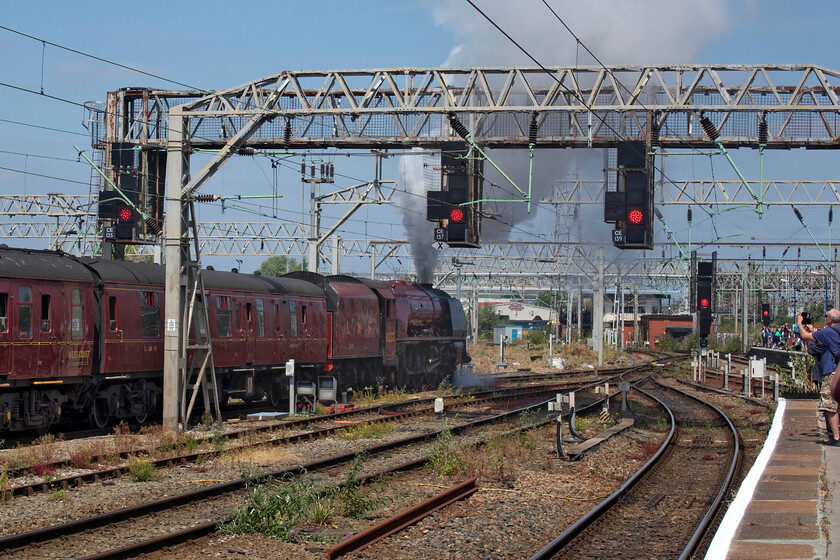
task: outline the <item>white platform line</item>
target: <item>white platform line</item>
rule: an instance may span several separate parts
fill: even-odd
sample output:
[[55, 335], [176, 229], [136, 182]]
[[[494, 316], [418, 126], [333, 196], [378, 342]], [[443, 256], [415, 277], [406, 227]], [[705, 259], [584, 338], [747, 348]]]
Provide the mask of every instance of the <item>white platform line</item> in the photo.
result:
[[782, 398], [779, 401], [771, 428], [763, 448], [743, 482], [735, 498], [726, 513], [714, 537], [705, 557], [706, 560], [720, 560], [726, 558], [731, 542], [751, 500], [757, 485], [775, 448], [779, 436], [781, 432], [786, 404], [786, 400]]

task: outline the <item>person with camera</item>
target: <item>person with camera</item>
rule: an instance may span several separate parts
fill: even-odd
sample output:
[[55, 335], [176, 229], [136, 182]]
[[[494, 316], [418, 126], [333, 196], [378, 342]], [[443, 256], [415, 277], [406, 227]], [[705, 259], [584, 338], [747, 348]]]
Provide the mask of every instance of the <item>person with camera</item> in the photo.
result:
[[826, 427], [829, 434], [829, 445], [840, 446], [840, 421], [838, 417], [838, 402], [832, 398], [832, 378], [838, 376], [836, 356], [840, 353], [840, 310], [832, 309], [825, 313], [825, 328], [813, 330], [810, 319], [810, 314], [804, 313], [798, 316], [797, 321], [798, 330], [803, 342], [807, 344], [809, 353], [815, 356], [815, 362], [813, 374], [813, 380], [820, 385], [820, 401], [818, 409], [825, 417]]

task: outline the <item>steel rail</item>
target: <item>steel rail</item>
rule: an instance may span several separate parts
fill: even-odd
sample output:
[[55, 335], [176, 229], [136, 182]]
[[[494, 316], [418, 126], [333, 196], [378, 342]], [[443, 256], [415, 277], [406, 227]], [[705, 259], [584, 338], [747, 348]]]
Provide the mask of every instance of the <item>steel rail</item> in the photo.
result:
[[[242, 489], [249, 481], [243, 477], [236, 480], [106, 513], [57, 525], [0, 538], [0, 548], [17, 548], [75, 533], [87, 529], [99, 527], [125, 519], [162, 510], [193, 501], [199, 500]], [[357, 450], [263, 474], [264, 478], [280, 478], [291, 475], [298, 475], [316, 469], [323, 468], [350, 461], [356, 456]], [[449, 428], [451, 434], [460, 433], [469, 429], [500, 422], [529, 410], [544, 406], [550, 401], [546, 400], [487, 418], [475, 420]], [[437, 430], [373, 446], [366, 449], [369, 456], [411, 444], [420, 443], [441, 435], [442, 430]]]
[[[245, 478], [107, 513], [54, 526], [0, 538], [0, 549], [20, 548], [98, 527], [140, 515], [145, 515], [192, 501], [196, 501], [244, 488], [249, 481]], [[219, 522], [199, 524], [192, 528], [127, 546], [90, 557], [88, 560], [108, 558], [131, 558], [142, 552], [147, 552], [208, 534]], [[296, 475], [348, 461], [354, 458], [357, 451], [347, 453], [265, 474], [264, 478], [279, 478], [290, 475]], [[450, 428], [451, 433], [460, 433], [468, 429], [498, 422], [526, 411], [545, 406], [550, 401], [542, 401], [537, 403], [490, 417], [469, 422]], [[378, 445], [367, 449], [368, 454], [375, 454], [412, 443], [417, 443], [438, 436], [443, 430], [439, 430]], [[388, 470], [398, 472], [422, 466], [428, 461], [426, 456]], [[521, 426], [518, 430], [526, 430], [547, 422], [539, 422], [531, 426]], [[382, 473], [361, 478], [367, 481]], [[640, 368], [629, 368], [626, 373]]]
[[[581, 534], [585, 529], [609, 510], [672, 451], [677, 442], [676, 435], [677, 429], [673, 414], [664, 402], [647, 392], [637, 388], [641, 392], [654, 400], [667, 411], [671, 419], [671, 429], [664, 443], [652, 457], [617, 490], [530, 558], [530, 560], [545, 560], [554, 556], [566, 545]], [[682, 560], [689, 558], [698, 546], [719, 509], [724, 497], [730, 491], [734, 476], [742, 457], [742, 449], [737, 431], [726, 415], [714, 405], [687, 393], [653, 380], [659, 386], [690, 398], [712, 409], [725, 420], [733, 435], [734, 443], [733, 458], [724, 481], [714, 500], [692, 535], [679, 557]]]
[[471, 478], [393, 516], [384, 520], [369, 528], [360, 532], [326, 550], [328, 560], [334, 560], [339, 557], [362, 549], [418, 521], [433, 512], [461, 499], [465, 498], [477, 491], [476, 478]]
[[619, 488], [549, 543], [532, 556], [528, 560], [546, 560], [554, 556], [568, 543], [608, 510], [654, 467], [666, 456], [676, 442], [677, 428], [673, 413], [663, 402], [647, 392], [637, 388], [642, 393], [657, 402], [659, 406], [665, 410], [670, 418], [671, 427], [663, 444], [651, 458]]
[[[119, 560], [136, 557], [138, 554], [152, 552], [164, 547], [178, 544], [213, 533], [219, 522], [200, 524], [192, 528], [123, 547], [102, 554], [86, 557], [82, 560]], [[402, 472], [421, 467], [427, 463], [428, 457], [423, 457], [389, 469], [361, 477], [359, 481], [369, 481], [374, 480], [384, 475]], [[399, 522], [393, 519], [384, 521], [380, 525], [387, 523], [392, 526], [401, 525], [388, 533], [389, 535], [411, 524]], [[517, 427], [517, 431], [523, 431], [537, 427], [553, 421], [547, 420], [530, 425]], [[544, 406], [549, 401], [546, 401], [505, 414], [515, 414], [528, 409]], [[485, 422], [483, 420], [452, 428], [453, 433], [460, 432], [464, 426], [469, 426]], [[584, 410], [596, 406], [605, 399], [601, 399], [582, 408]], [[370, 535], [361, 535], [359, 541], [368, 540]], [[440, 507], [456, 500], [446, 500]], [[231, 521], [231, 517], [221, 521], [222, 524]], [[376, 540], [370, 540], [365, 546], [373, 544]], [[629, 370], [625, 369], [623, 373], [628, 373], [637, 367]], [[414, 511], [419, 505], [406, 511]], [[351, 550], [346, 550], [341, 554], [348, 554]], [[336, 555], [329, 558], [336, 558], [341, 555]], [[404, 512], [394, 517], [401, 517]], [[388, 535], [382, 535], [378, 540]], [[373, 448], [369, 451], [373, 451], [377, 448]], [[360, 550], [360, 547], [353, 550]], [[352, 540], [354, 536], [347, 540]]]
[[[369, 420], [370, 423], [379, 423], [410, 418], [432, 412], [432, 406], [410, 411], [393, 410], [405, 406], [415, 405], [433, 401], [434, 397], [412, 401], [405, 401], [361, 409], [357, 409], [314, 418], [303, 419], [234, 432], [226, 435], [226, 439], [235, 439], [246, 433], [258, 433], [272, 430], [279, 427], [286, 428], [301, 424], [308, 424], [328, 421], [339, 418], [379, 412], [380, 417]], [[126, 465], [54, 478], [47, 482], [34, 482], [11, 487], [4, 492], [7, 499], [24, 495], [30, 496], [38, 492], [49, 492], [56, 488], [67, 489], [71, 487], [80, 487], [87, 483], [96, 483], [103, 479], [119, 478], [127, 473], [130, 468]], [[561, 388], [574, 389], [586, 382], [573, 382], [552, 384], [539, 387], [499, 389], [472, 394], [478, 398], [457, 398], [445, 405], [449, 408], [474, 405], [479, 403], [508, 398], [532, 395], [536, 392], [552, 392]], [[346, 428], [346, 426], [332, 426], [250, 444], [237, 449], [242, 449], [256, 446], [291, 444], [318, 439]], [[182, 465], [218, 455], [221, 451], [217, 450], [208, 450], [153, 460], [152, 464], [157, 468], [170, 468], [177, 464]], [[11, 476], [20, 475], [27, 469], [9, 470]], [[67, 461], [58, 461], [49, 465], [60, 469]], [[136, 451], [125, 452], [126, 457]]]
[[723, 484], [703, 518], [679, 557], [680, 560], [687, 560], [696, 550], [715, 516], [719, 510], [724, 498], [729, 491], [735, 478], [735, 474], [741, 462], [743, 452], [738, 432], [726, 414], [714, 405], [698, 397], [681, 390], [663, 384], [654, 378], [653, 382], [663, 388], [674, 391], [698, 402], [714, 410], [720, 417], [724, 419], [733, 436], [734, 442], [733, 458]]
[[[164, 547], [176, 545], [214, 533], [219, 525], [230, 522], [234, 519], [230, 516], [219, 521], [204, 523], [173, 533], [157, 537], [102, 553], [85, 557], [80, 560], [119, 560], [138, 557], [138, 555], [157, 551]], [[410, 470], [421, 467], [427, 463], [427, 458], [416, 459], [394, 467], [356, 478], [357, 483], [363, 484], [387, 475]], [[346, 484], [341, 482], [339, 489]]]

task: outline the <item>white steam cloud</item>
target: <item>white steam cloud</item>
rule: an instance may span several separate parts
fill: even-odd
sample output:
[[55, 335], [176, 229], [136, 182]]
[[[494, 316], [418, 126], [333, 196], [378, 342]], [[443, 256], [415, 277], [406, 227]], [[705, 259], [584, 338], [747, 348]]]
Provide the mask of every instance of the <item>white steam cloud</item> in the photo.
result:
[[399, 161], [399, 172], [402, 179], [401, 183], [404, 188], [397, 193], [398, 207], [403, 215], [403, 222], [411, 248], [414, 261], [415, 272], [419, 281], [425, 283], [432, 283], [437, 257], [437, 251], [432, 246], [434, 224], [426, 220], [426, 192], [424, 181], [422, 151], [417, 150], [418, 155], [401, 157]]
[[[550, 0], [549, 4], [604, 65], [692, 63], [699, 50], [729, 32], [730, 0], [592, 0], [581, 2]], [[529, 232], [550, 240], [556, 224], [553, 207], [536, 211], [540, 199], [552, 199], [556, 182], [580, 180], [598, 181], [603, 179], [604, 162], [601, 150], [538, 150], [535, 154], [531, 214], [527, 214], [525, 203], [493, 203], [485, 205], [485, 211], [493, 217], [483, 219], [481, 236], [484, 241], [505, 241], [510, 235], [527, 240]], [[563, 26], [540, 0], [477, 0], [476, 5], [542, 64], [547, 66], [598, 65], [595, 61]], [[425, 0], [437, 24], [452, 29], [458, 42], [443, 63], [442, 67], [505, 66], [536, 66], [533, 62], [467, 3], [447, 0]], [[404, 213], [404, 223], [414, 251], [416, 273], [426, 282], [433, 276], [436, 254], [431, 247], [433, 226], [426, 221], [424, 210], [420, 215], [413, 212]], [[557, 224], [570, 230], [580, 228], [583, 240], [609, 242], [609, 227], [603, 224], [603, 208], [596, 204], [582, 208], [574, 228], [569, 224]], [[525, 191], [528, 183], [528, 155], [526, 150], [495, 150], [487, 154]], [[425, 196], [421, 157], [404, 157], [400, 167], [403, 183], [411, 194]], [[520, 197], [509, 183], [485, 162], [485, 199], [515, 199]], [[421, 210], [413, 195], [414, 202], [408, 206], [413, 210]]]

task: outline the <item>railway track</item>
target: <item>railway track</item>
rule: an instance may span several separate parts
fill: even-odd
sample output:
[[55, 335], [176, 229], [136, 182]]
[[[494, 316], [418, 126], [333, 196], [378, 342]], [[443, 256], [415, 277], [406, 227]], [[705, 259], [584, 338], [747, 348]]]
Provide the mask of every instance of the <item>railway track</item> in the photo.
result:
[[615, 492], [585, 516], [531, 557], [535, 560], [554, 558], [688, 558], [699, 546], [721, 503], [730, 491], [741, 456], [739, 437], [733, 425], [719, 409], [697, 398], [659, 384], [647, 386], [647, 392], [666, 406], [673, 421], [673, 426], [666, 443], [644, 467]]
[[[0, 558], [42, 557], [125, 558], [206, 534], [213, 531], [218, 523], [227, 521], [231, 510], [243, 501], [250, 480], [241, 479], [234, 481], [142, 504], [132, 507], [55, 526], [0, 538]], [[368, 479], [390, 473], [418, 467], [426, 463], [432, 441], [440, 432], [428, 432], [367, 448], [366, 471], [361, 478]], [[351, 464], [359, 451], [354, 451], [278, 471], [264, 474], [265, 478], [277, 479], [306, 473], [308, 477], [330, 484], [333, 477], [328, 471]], [[523, 411], [546, 406], [544, 400], [530, 406], [453, 426], [451, 432], [474, 442], [480, 440], [482, 432], [487, 426], [507, 421], [515, 424]]]
[[[348, 427], [349, 423], [371, 423], [402, 422], [415, 417], [434, 414], [434, 397], [361, 409], [356, 409], [342, 413], [302, 419], [228, 433], [226, 438], [233, 446], [216, 442], [208, 449], [185, 453], [165, 453], [163, 457], [150, 461], [155, 468], [166, 468], [204, 461], [219, 455], [221, 451], [244, 451], [248, 449], [269, 445], [275, 446], [288, 445], [330, 436]], [[560, 391], [568, 391], [590, 386], [594, 383], [574, 382], [537, 387], [500, 389], [448, 398], [445, 406], [448, 413], [486, 405], [491, 408], [512, 400], [541, 395], [549, 396]], [[130, 466], [126, 463], [117, 466], [101, 469], [88, 469], [63, 476], [51, 476], [47, 479], [11, 484], [5, 491], [5, 499], [42, 492], [77, 487], [107, 479], [127, 476]], [[43, 472], [51, 472], [67, 467], [66, 461], [56, 461], [50, 464], [39, 463], [38, 468]], [[123, 460], [151, 450], [132, 449], [121, 453]], [[10, 476], [24, 477], [32, 467], [8, 471]], [[255, 440], [255, 434], [265, 435]], [[97, 458], [92, 458], [91, 462], [96, 462]]]

